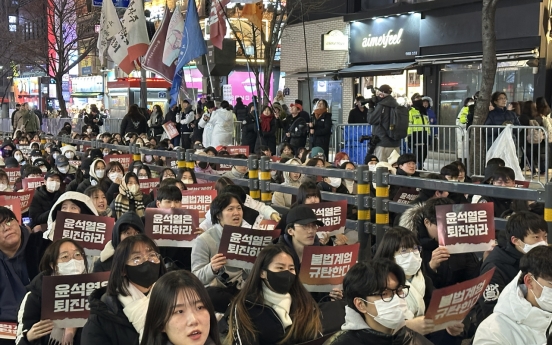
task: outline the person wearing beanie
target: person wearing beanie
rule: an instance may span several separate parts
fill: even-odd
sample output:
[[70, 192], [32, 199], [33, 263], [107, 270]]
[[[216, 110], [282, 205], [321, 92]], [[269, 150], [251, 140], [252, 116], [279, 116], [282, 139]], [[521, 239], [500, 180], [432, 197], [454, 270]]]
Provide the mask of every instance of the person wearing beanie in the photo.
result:
[[64, 155], [57, 157], [55, 161], [55, 168], [59, 171], [62, 178], [62, 190], [65, 190], [65, 186], [66, 186], [72, 181], [76, 178], [77, 169], [69, 164], [69, 159]]
[[[398, 167], [396, 171], [396, 175], [403, 176], [419, 177], [419, 173], [416, 170], [416, 156], [413, 154], [402, 154], [397, 161]], [[398, 185], [393, 185], [390, 187], [389, 198], [390, 200], [394, 200], [397, 193], [402, 187]]]
[[373, 109], [368, 110], [367, 120], [368, 124], [372, 125], [372, 136], [378, 138], [379, 140], [376, 144], [374, 153], [380, 162], [386, 162], [393, 150], [400, 151], [401, 140], [396, 140], [389, 137], [390, 115], [390, 110], [397, 107], [399, 105], [396, 100], [392, 95], [392, 88], [388, 85], [384, 84], [379, 87], [375, 96], [373, 96], [371, 101], [376, 105]]
[[47, 161], [42, 158], [37, 158], [32, 164], [32, 165], [40, 168], [43, 173], [44, 173], [50, 170], [50, 165]]
[[97, 149], [94, 149], [90, 150], [89, 157], [90, 158], [93, 160], [98, 159], [102, 159], [103, 157], [103, 153], [101, 149], [95, 148]]

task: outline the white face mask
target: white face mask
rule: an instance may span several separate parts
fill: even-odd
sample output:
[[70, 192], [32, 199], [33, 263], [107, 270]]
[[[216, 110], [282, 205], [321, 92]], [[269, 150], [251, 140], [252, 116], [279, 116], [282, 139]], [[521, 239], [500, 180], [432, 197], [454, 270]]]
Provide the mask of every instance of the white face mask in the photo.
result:
[[541, 309], [548, 312], [552, 312], [552, 288], [547, 287], [542, 285], [538, 282], [534, 276], [533, 275], [533, 280], [540, 286], [542, 287], [541, 297], [536, 297], [532, 289], [531, 291], [535, 297], [537, 303]]
[[369, 171], [374, 172], [376, 172], [377, 166], [375, 165], [368, 165], [369, 169]]
[[404, 325], [405, 321], [404, 312], [403, 312], [407, 307], [405, 299], [399, 298], [398, 296], [394, 296], [390, 302], [386, 302], [379, 298], [376, 302], [371, 302], [364, 300], [367, 303], [376, 305], [377, 316], [374, 316], [368, 313], [367, 314], [374, 318], [375, 321], [386, 328], [394, 330], [398, 329]]
[[68, 172], [69, 170], [69, 166], [66, 166], [62, 167], [58, 167], [58, 170], [62, 173], [64, 174]]
[[192, 179], [182, 179], [182, 182], [185, 184], [192, 184], [194, 183]]
[[116, 172], [112, 172], [111, 174], [110, 172], [108, 176], [111, 181], [114, 182], [118, 179], [116, 178], [121, 178], [122, 180], [123, 175], [122, 173]]
[[349, 160], [342, 160], [339, 162], [339, 166], [341, 166], [345, 163], [349, 162]]
[[341, 184], [341, 178], [333, 177], [328, 177], [329, 181], [329, 185], [335, 188], [338, 188]]
[[60, 154], [56, 153], [52, 155], [53, 159], [55, 160], [59, 155]]
[[47, 181], [46, 184], [46, 189], [50, 192], [54, 192], [59, 190], [60, 186], [60, 182], [56, 181]]
[[8, 187], [8, 184], [2, 183], [0, 183], [0, 191], [6, 191]]
[[105, 156], [109, 155], [109, 151], [104, 151], [103, 154], [103, 156]]
[[75, 153], [71, 151], [69, 151], [65, 153], [65, 156], [69, 159], [73, 159], [75, 155]]
[[133, 194], [137, 194], [139, 191], [140, 190], [139, 185], [132, 185], [128, 187], [128, 190]]
[[87, 129], [87, 133], [90, 134], [92, 131], [92, 129]]
[[47, 168], [45, 166], [41, 166], [40, 168], [43, 173], [46, 172], [47, 172]]
[[524, 243], [524, 247], [521, 249], [525, 252], [523, 253], [528, 253], [530, 250], [539, 246], [547, 246], [548, 244], [544, 241], [540, 241], [538, 242], [530, 245], [523, 242], [521, 243]]
[[61, 262], [57, 264], [57, 273], [60, 275], [73, 275], [80, 274], [85, 272], [85, 269], [84, 260], [80, 260], [72, 259], [68, 262]]
[[103, 178], [105, 174], [105, 170], [101, 169], [103, 170], [96, 170], [95, 173], [98, 178]]
[[23, 159], [22, 155], [15, 155], [14, 158], [19, 162], [21, 162]]
[[144, 158], [146, 162], [150, 163], [153, 159], [152, 155], [145, 155]]
[[394, 257], [395, 261], [404, 271], [407, 276], [413, 276], [418, 272], [420, 268], [422, 263], [422, 259], [419, 252], [417, 253], [411, 252], [406, 256], [402, 256], [404, 255], [399, 254]]

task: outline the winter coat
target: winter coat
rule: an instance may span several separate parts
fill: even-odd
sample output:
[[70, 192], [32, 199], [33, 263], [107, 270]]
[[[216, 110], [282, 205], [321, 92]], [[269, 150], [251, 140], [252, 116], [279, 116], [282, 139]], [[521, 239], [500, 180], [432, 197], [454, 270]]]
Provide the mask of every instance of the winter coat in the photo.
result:
[[[93, 126], [101, 126], [103, 125], [103, 121], [99, 114], [91, 113], [84, 117], [84, 122], [86, 125]], [[99, 122], [94, 122], [95, 119], [99, 120], [97, 121]]]
[[[290, 208], [294, 201], [294, 195], [286, 193], [280, 192], [274, 192], [272, 199], [272, 204], [283, 207]], [[290, 177], [289, 172], [285, 171], [284, 170], [283, 174], [285, 182], [280, 185], [294, 187], [298, 188], [301, 184], [300, 176], [297, 181], [293, 181]], [[301, 165], [301, 161], [295, 158], [286, 162], [286, 164], [295, 165]]]
[[[253, 213], [247, 210], [256, 211], [259, 218], [264, 219], [271, 219], [271, 215], [278, 212], [274, 208], [262, 202], [256, 200], [252, 198], [247, 194], [244, 204], [244, 215], [243, 217], [245, 221], [251, 220], [251, 217], [247, 217], [246, 213]], [[210, 210], [208, 210], [205, 216], [205, 220], [200, 224], [200, 228], [206, 230], [210, 229], [213, 225], [211, 222], [211, 217]], [[248, 226], [244, 226], [251, 228], [251, 224], [255, 225], [255, 221], [250, 222], [252, 223], [247, 222]], [[241, 227], [244, 227], [243, 223]]]
[[42, 232], [31, 233], [24, 227], [20, 225], [21, 233], [21, 246], [13, 257], [9, 258], [0, 250], [0, 322], [4, 321], [9, 322], [16, 322], [19, 308], [22, 300], [27, 292], [26, 287], [39, 273], [39, 264], [46, 249], [52, 241], [42, 239]]
[[286, 133], [290, 133], [290, 137], [285, 136], [285, 141], [289, 143], [293, 148], [297, 149], [303, 147], [305, 147], [309, 129], [305, 120], [301, 116], [297, 115], [296, 117], [291, 116], [287, 117], [284, 123], [284, 130]]
[[87, 178], [86, 178], [77, 186], [76, 191], [80, 193], [84, 193], [85, 190], [92, 185], [91, 181], [91, 177]]
[[32, 111], [21, 108], [15, 115], [15, 121], [14, 119], [15, 129], [19, 129], [27, 133], [39, 131], [40, 127], [40, 120], [36, 114]]
[[164, 119], [162, 114], [158, 114], [155, 110], [151, 115], [149, 120], [148, 121], [148, 125], [150, 128], [150, 134], [154, 136], [157, 136], [162, 134], [164, 130], [162, 126], [163, 122], [164, 124]]
[[238, 121], [242, 121], [246, 118], [247, 114], [247, 108], [243, 103], [239, 102], [234, 106], [234, 110]]
[[249, 146], [251, 153], [255, 151], [255, 146], [257, 138], [257, 132], [255, 128], [257, 127], [257, 122], [254, 114], [251, 113], [246, 115], [242, 121], [241, 132], [241, 145], [245, 146]]
[[401, 141], [391, 139], [388, 135], [390, 124], [390, 108], [394, 108], [398, 106], [398, 104], [392, 96], [387, 96], [379, 101], [374, 109], [368, 112], [367, 122], [372, 125], [372, 134], [378, 137], [381, 141], [376, 146], [385, 147], [399, 147]]
[[367, 122], [367, 118], [368, 110], [365, 106], [363, 111], [360, 110], [358, 106], [356, 106], [349, 112], [348, 123], [349, 124], [366, 124]]
[[57, 214], [61, 210], [62, 204], [65, 200], [70, 200], [78, 204], [81, 210], [80, 211], [81, 214], [92, 215], [99, 216], [90, 198], [84, 194], [76, 192], [67, 192], [62, 194], [62, 195], [51, 208], [49, 213], [48, 220], [48, 230], [44, 234], [44, 238], [49, 238], [47, 239], [53, 240]]
[[[510, 111], [505, 108], [496, 107], [496, 108], [489, 112], [486, 120], [484, 125], [501, 126], [505, 124], [505, 123], [509, 123], [517, 126], [521, 125], [517, 116], [513, 111]], [[487, 144], [489, 148], [491, 143], [497, 138], [501, 131], [501, 128], [491, 128], [487, 130]]]
[[139, 345], [139, 334], [123, 312], [123, 307], [116, 296], [111, 296], [106, 293], [106, 287], [95, 290], [89, 297], [90, 315], [87, 322], [82, 330], [81, 345]]
[[506, 199], [487, 196], [483, 196], [476, 202], [479, 203], [490, 203], [490, 202], [494, 203], [494, 216], [497, 218], [501, 218], [503, 213], [509, 210], [510, 210], [513, 199]]
[[332, 130], [332, 114], [327, 112], [326, 112], [317, 119], [313, 115], [313, 123], [314, 134], [311, 134], [311, 147], [321, 147], [324, 151], [327, 158], [329, 154], [329, 147], [331, 138]]
[[521, 276], [520, 271], [509, 284], [503, 290], [494, 309], [494, 313], [484, 320], [479, 326], [477, 330], [473, 341], [473, 345], [489, 345], [494, 344], [499, 345], [542, 344], [546, 344], [549, 331], [552, 319], [552, 313], [531, 305], [531, 304], [525, 297], [529, 292], [524, 284], [519, 284], [518, 281]]
[[241, 173], [234, 167], [233, 166], [231, 170], [224, 173], [221, 177], [226, 177], [232, 179], [232, 180], [237, 179], [243, 179], [245, 175], [246, 174]]
[[[29, 341], [26, 336], [26, 333], [31, 329], [33, 325], [41, 320], [42, 294], [42, 287], [44, 272], [42, 272], [34, 278], [28, 287], [29, 292], [25, 296], [21, 304], [18, 315], [18, 324], [16, 343], [18, 345], [49, 345], [50, 335], [47, 335], [33, 342]], [[81, 345], [81, 338], [82, 328], [77, 328], [73, 341], [73, 345]]]
[[62, 194], [59, 190], [53, 193], [48, 192], [45, 185], [36, 188], [33, 198], [29, 207], [29, 216], [31, 219], [30, 227], [32, 228], [38, 225], [43, 224], [47, 224], [49, 214], [53, 204], [55, 204]]
[[[256, 137], [255, 150], [254, 152], [258, 152], [260, 146], [264, 145], [269, 147], [272, 152], [276, 152], [276, 133], [279, 127], [278, 124], [278, 120], [274, 117], [270, 123], [270, 130], [265, 132], [261, 129], [259, 133], [256, 125], [254, 128]], [[261, 126], [261, 118], [259, 118], [259, 126]]]
[[205, 128], [203, 139], [203, 143], [205, 147], [211, 146], [216, 147], [221, 145], [226, 146], [233, 144], [233, 128], [234, 114], [228, 110], [220, 108], [213, 112], [211, 114], [209, 121], [206, 121], [202, 118], [199, 123], [199, 126]]
[[131, 132], [139, 134], [146, 133], [148, 132], [147, 121], [144, 116], [140, 114], [136, 114], [133, 116], [126, 114], [120, 124], [120, 129], [119, 133], [124, 137], [127, 133], [131, 133]]
[[324, 345], [432, 345], [432, 343], [423, 336], [404, 326], [393, 334], [385, 334], [374, 330], [369, 327], [362, 316], [352, 308], [345, 306], [346, 312], [345, 323], [342, 327], [342, 331], [338, 332], [325, 342]]
[[106, 197], [108, 205], [109, 204], [114, 200], [117, 194], [119, 194], [119, 184], [117, 184], [113, 182], [106, 176], [100, 182], [100, 186]]

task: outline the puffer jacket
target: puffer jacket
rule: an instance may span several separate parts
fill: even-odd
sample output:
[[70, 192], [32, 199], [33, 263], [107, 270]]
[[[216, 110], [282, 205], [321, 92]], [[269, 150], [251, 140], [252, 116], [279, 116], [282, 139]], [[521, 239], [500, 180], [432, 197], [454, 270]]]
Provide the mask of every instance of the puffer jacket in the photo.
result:
[[62, 194], [59, 190], [53, 193], [48, 192], [44, 184], [36, 189], [32, 200], [29, 209], [29, 216], [31, 219], [30, 227], [33, 228], [34, 226], [47, 223], [49, 214], [51, 210], [52, 205], [55, 204]]
[[284, 130], [291, 134], [289, 137], [285, 136], [285, 141], [290, 143], [289, 144], [293, 147], [297, 149], [303, 147], [305, 147], [308, 133], [308, 127], [306, 121], [299, 114], [295, 117], [289, 116], [285, 119], [284, 126]]
[[[278, 206], [290, 208], [294, 201], [293, 199], [294, 195], [286, 193], [278, 192], [274, 192], [272, 199], [272, 204]], [[285, 170], [283, 174], [285, 182], [280, 185], [294, 187], [298, 188], [301, 184], [301, 176], [295, 181], [290, 178], [290, 173]], [[293, 165], [302, 165], [300, 159], [294, 158], [286, 162], [286, 164]]]

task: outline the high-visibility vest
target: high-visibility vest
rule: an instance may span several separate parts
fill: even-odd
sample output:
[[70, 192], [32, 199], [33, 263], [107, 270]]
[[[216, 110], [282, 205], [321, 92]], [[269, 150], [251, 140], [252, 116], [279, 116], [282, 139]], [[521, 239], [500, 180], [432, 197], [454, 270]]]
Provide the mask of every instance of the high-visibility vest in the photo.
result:
[[429, 125], [429, 117], [426, 115], [422, 115], [418, 110], [413, 107], [409, 109], [409, 120], [408, 135], [411, 135], [413, 132], [417, 132], [425, 130], [429, 135], [430, 131], [430, 127], [414, 127], [412, 126], [419, 125]]

